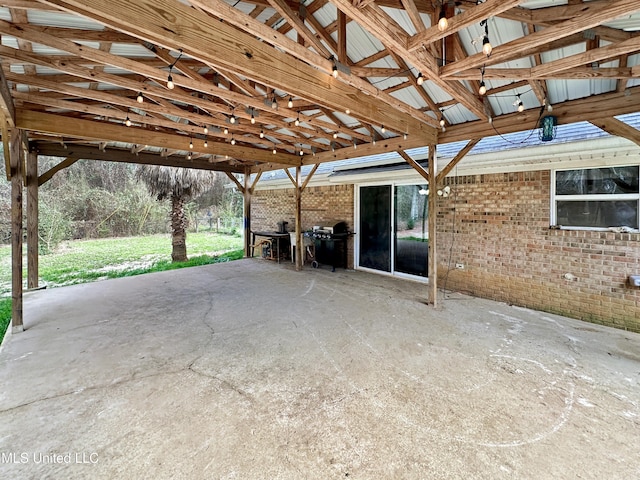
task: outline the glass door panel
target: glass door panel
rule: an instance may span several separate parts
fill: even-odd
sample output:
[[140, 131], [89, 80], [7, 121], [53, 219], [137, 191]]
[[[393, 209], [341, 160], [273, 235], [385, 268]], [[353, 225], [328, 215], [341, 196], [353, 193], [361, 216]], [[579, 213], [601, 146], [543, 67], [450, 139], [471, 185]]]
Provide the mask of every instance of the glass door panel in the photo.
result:
[[428, 226], [427, 222], [428, 208], [427, 196], [428, 185], [402, 185], [395, 187], [394, 196], [394, 271], [418, 276], [427, 277], [428, 239]]
[[360, 188], [360, 223], [358, 235], [359, 243], [359, 266], [389, 272], [391, 271], [391, 186], [386, 184], [381, 186], [366, 186]]

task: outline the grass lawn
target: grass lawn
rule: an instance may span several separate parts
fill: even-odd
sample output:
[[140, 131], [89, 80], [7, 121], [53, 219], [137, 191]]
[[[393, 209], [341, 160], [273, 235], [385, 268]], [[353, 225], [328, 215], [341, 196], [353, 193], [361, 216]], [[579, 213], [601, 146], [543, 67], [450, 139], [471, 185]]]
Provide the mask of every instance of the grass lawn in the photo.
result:
[[[48, 288], [153, 272], [228, 261], [243, 258], [243, 239], [239, 236], [224, 235], [208, 232], [200, 232], [187, 234], [187, 251], [190, 261], [182, 263], [171, 263], [171, 238], [169, 234], [136, 237], [83, 240], [63, 242], [54, 253], [39, 256], [40, 286], [44, 285]], [[0, 246], [0, 340], [1, 340], [11, 315], [11, 246]], [[23, 262], [26, 268], [26, 256]], [[26, 280], [26, 269], [24, 274]]]

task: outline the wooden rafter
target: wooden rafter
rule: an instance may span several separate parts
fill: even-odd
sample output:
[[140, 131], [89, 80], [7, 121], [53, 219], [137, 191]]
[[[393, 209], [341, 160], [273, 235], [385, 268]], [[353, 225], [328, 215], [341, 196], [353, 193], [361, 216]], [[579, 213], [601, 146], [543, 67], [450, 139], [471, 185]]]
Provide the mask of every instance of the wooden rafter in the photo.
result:
[[635, 143], [640, 146], [640, 131], [633, 127], [613, 117], [607, 117], [589, 121], [594, 125], [609, 133], [609, 134], [625, 138]]

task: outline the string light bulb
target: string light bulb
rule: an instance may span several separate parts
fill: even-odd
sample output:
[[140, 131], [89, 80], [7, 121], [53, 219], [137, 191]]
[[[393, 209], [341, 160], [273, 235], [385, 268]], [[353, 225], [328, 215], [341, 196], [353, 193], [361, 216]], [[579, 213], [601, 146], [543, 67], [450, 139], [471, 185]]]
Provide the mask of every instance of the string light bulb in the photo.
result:
[[518, 94], [517, 97], [517, 109], [519, 113], [523, 112], [525, 108], [521, 99], [520, 94]]
[[335, 78], [339, 77], [338, 76], [338, 69], [336, 64], [334, 63], [333, 67], [332, 68], [332, 76]]
[[478, 95], [484, 96], [487, 92], [486, 83], [485, 85], [484, 78], [485, 71], [485, 67], [484, 64], [481, 70], [481, 80], [478, 93], [480, 94]]
[[416, 81], [417, 85], [422, 86], [424, 82], [424, 77], [422, 73], [419, 73]]
[[273, 154], [275, 155], [277, 153], [277, 149], [276, 151], [275, 145], [272, 151]]
[[187, 160], [191, 160], [192, 158], [192, 154], [190, 153], [188, 153], [187, 158]]
[[338, 135], [338, 133], [336, 132], [333, 133], [333, 138], [336, 139], [337, 139]]
[[381, 127], [381, 131], [383, 134], [387, 131], [386, 130], [384, 126], [383, 124]]
[[231, 143], [230, 141], [231, 145], [235, 145], [236, 143], [235, 137], [234, 139], [232, 136]]
[[444, 32], [448, 27], [448, 20], [447, 20], [445, 12], [444, 5], [442, 5], [439, 16], [438, 25], [438, 29], [440, 32]]
[[299, 115], [299, 111], [298, 113], [298, 116], [294, 122], [294, 124], [297, 128], [300, 124]]
[[349, 108], [346, 108], [345, 112], [348, 116], [351, 112]]
[[250, 120], [251, 124], [255, 124], [256, 122], [256, 120], [254, 115], [252, 112], [251, 118]]
[[287, 108], [292, 108], [293, 106], [293, 100], [291, 96], [290, 95], [288, 102], [287, 106], [289, 107]]
[[167, 85], [166, 85], [168, 89], [173, 90], [175, 86], [171, 73], [170, 72], [167, 78]]
[[231, 124], [235, 124], [236, 123], [236, 119], [235, 115], [231, 115], [229, 119], [229, 120]]
[[274, 95], [272, 99], [271, 108], [273, 109], [277, 109], [278, 107], [277, 100], [275, 94]]
[[124, 123], [125, 123], [126, 126], [129, 127], [133, 124], [132, 123], [128, 115], [127, 116]]
[[407, 140], [408, 134], [405, 132], [403, 135], [403, 139], [406, 140]]
[[229, 132], [229, 130], [226, 126], [223, 131], [226, 136]]
[[137, 102], [141, 104], [144, 102], [144, 98], [142, 93], [140, 91], [137, 96]]
[[193, 143], [192, 139], [190, 139], [189, 148], [192, 149], [193, 149]]
[[259, 135], [261, 139], [264, 138], [265, 135], [263, 130], [261, 130], [260, 135]]
[[206, 138], [204, 141], [203, 147], [204, 145], [204, 148], [208, 148], [208, 142]]
[[491, 44], [488, 36], [484, 36], [482, 50], [484, 54], [488, 57], [491, 55], [492, 51], [492, 46]]
[[203, 132], [206, 136], [208, 133], [208, 127], [205, 125], [203, 128]]

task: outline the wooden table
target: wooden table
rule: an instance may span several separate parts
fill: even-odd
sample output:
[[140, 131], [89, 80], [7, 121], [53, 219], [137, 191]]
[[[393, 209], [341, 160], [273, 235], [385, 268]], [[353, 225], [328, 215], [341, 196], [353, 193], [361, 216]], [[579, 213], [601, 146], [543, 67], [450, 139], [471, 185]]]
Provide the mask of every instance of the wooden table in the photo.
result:
[[280, 243], [281, 239], [289, 240], [290, 236], [289, 232], [283, 233], [272, 231], [252, 231], [251, 252], [251, 256], [254, 257], [254, 248], [256, 244], [255, 241], [256, 237], [262, 237], [269, 238], [273, 245], [275, 242], [275, 253], [276, 259], [279, 264], [280, 260]]

